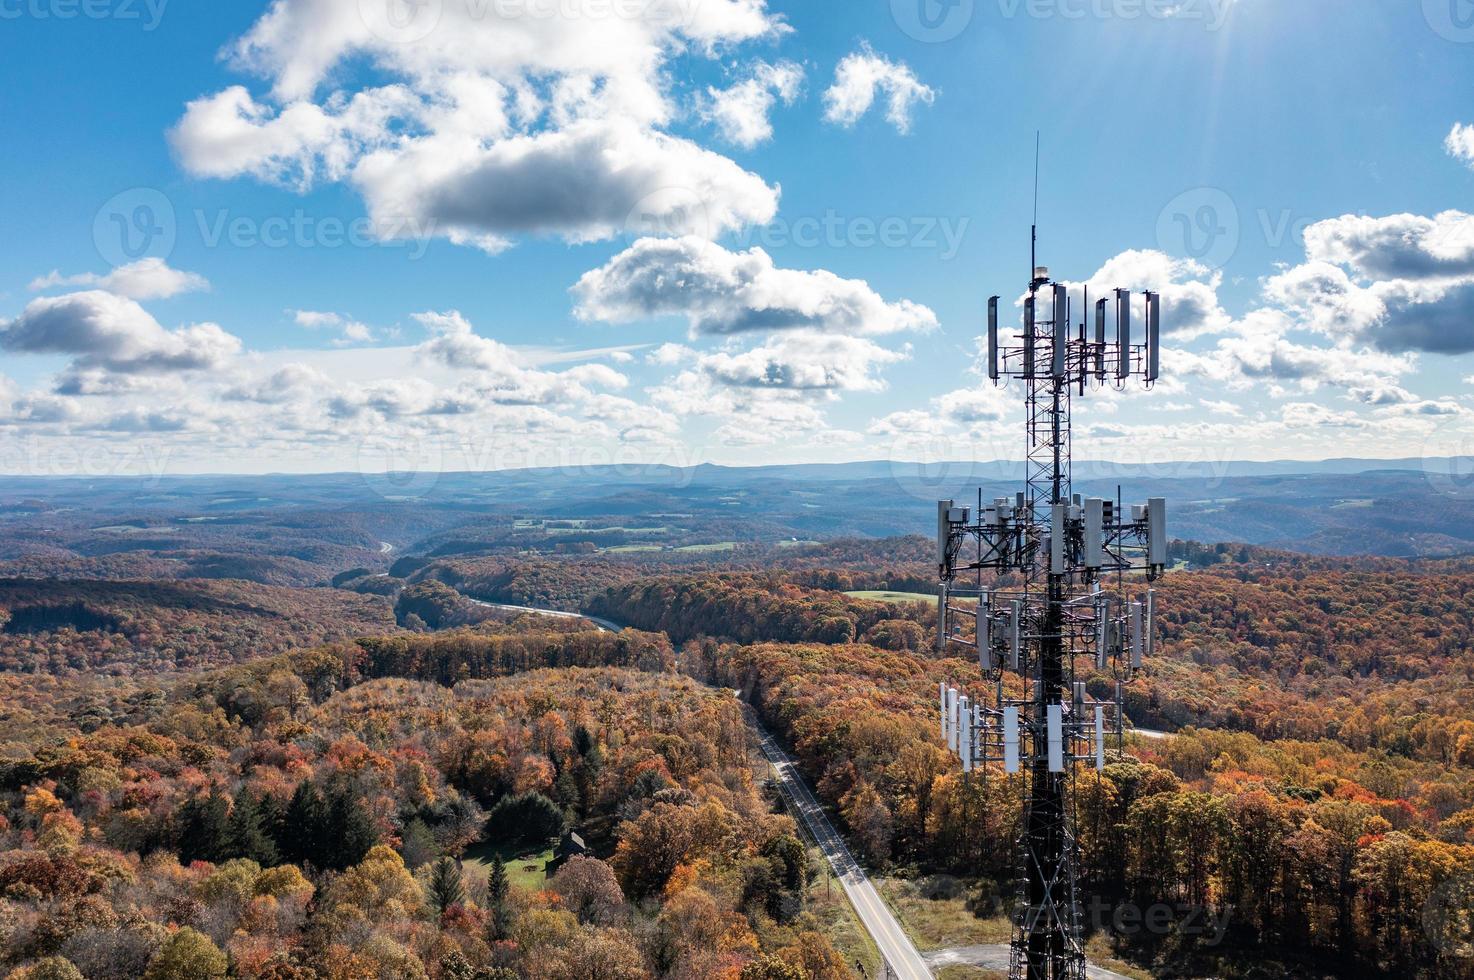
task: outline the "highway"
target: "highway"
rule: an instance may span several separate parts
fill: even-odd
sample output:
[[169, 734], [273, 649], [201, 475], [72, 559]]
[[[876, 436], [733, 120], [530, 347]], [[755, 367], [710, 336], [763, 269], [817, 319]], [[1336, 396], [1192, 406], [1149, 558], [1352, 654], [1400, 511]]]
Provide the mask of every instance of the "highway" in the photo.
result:
[[852, 905], [891, 969], [891, 975], [904, 980], [931, 980], [932, 975], [926, 962], [888, 908], [807, 786], [793, 761], [763, 727], [749, 707], [748, 714], [758, 735], [764, 753], [841, 884]]
[[622, 632], [624, 627], [609, 620], [573, 612], [489, 602], [467, 598], [468, 602], [478, 606], [510, 612], [525, 613], [554, 618], [587, 620], [592, 623], [602, 631], [615, 633]]

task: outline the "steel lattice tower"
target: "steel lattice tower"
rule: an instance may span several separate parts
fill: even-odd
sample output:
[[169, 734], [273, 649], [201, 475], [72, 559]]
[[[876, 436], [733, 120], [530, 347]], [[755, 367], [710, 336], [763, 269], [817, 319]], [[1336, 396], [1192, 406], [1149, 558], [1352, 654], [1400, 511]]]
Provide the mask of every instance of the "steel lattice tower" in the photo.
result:
[[[1069, 779], [1077, 763], [1089, 761], [1103, 769], [1107, 736], [1123, 737], [1119, 687], [1140, 666], [1151, 645], [1154, 593], [1134, 602], [1124, 598], [1128, 573], [1143, 573], [1149, 582], [1166, 570], [1166, 502], [1159, 497], [1125, 511], [1118, 500], [1085, 499], [1071, 491], [1071, 400], [1094, 386], [1124, 386], [1132, 377], [1155, 383], [1159, 364], [1160, 298], [1149, 291], [1141, 303], [1146, 329], [1142, 344], [1131, 343], [1132, 293], [1116, 289], [1114, 336], [1107, 339], [1107, 300], [1096, 303], [1093, 340], [1083, 317], [1076, 333], [1070, 314], [1070, 289], [1035, 267], [1024, 303], [1021, 333], [1000, 343], [997, 296], [989, 299], [988, 374], [995, 384], [1017, 378], [1027, 388], [1026, 490], [986, 505], [979, 494], [976, 511], [947, 499], [938, 505], [939, 649], [964, 646], [976, 652], [983, 680], [992, 682], [989, 703], [943, 683], [940, 693], [942, 734], [968, 771], [1000, 762], [1007, 773], [1028, 773], [1019, 849], [1021, 868], [1011, 967], [1013, 980], [1085, 980], [1086, 968], [1076, 887], [1076, 846]], [[1075, 675], [1078, 660], [1093, 659], [1098, 700]], [[1023, 584], [1007, 589], [992, 587], [983, 573], [1017, 573]], [[1038, 315], [1045, 293], [1053, 300], [1047, 321]], [[1004, 672], [1016, 675], [1013, 695], [1005, 690]], [[1111, 592], [1101, 588], [1109, 575], [1116, 579]], [[971, 636], [963, 627], [969, 618], [976, 623]]]

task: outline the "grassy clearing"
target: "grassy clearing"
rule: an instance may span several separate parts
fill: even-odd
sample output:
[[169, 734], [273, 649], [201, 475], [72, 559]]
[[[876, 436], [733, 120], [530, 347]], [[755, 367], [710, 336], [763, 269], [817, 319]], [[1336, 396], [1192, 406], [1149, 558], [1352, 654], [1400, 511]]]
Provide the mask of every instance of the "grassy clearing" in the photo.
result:
[[[873, 977], [879, 976], [882, 962], [878, 949], [863, 926], [838, 881], [832, 879], [826, 884], [826, 876], [821, 873], [809, 887], [807, 899], [807, 911], [813, 914], [822, 927], [822, 931], [831, 941], [847, 963], [853, 966], [858, 963], [864, 966], [864, 976]], [[811, 862], [824, 863], [824, 858], [817, 848], [809, 847]]]
[[917, 593], [879, 590], [853, 591], [844, 593], [849, 597], [867, 600], [891, 603], [900, 603], [920, 601], [925, 602], [933, 602], [937, 601], [937, 596]]
[[942, 968], [934, 973], [936, 980], [1006, 980], [1007, 974], [1002, 972], [966, 965], [949, 965]]
[[967, 907], [967, 886], [961, 883], [955, 888], [927, 888], [925, 883], [907, 879], [885, 878], [874, 880], [877, 888], [912, 941], [922, 952], [955, 947], [1009, 942], [1011, 935], [1011, 926], [1006, 916], [980, 920]]
[[467, 875], [483, 880], [488, 876], [495, 856], [500, 855], [506, 867], [509, 882], [514, 886], [530, 891], [542, 890], [545, 886], [544, 867], [553, 858], [553, 850], [551, 845], [530, 851], [525, 847], [489, 844], [483, 841], [466, 850], [463, 862], [463, 867]]
[[1086, 951], [1089, 963], [1138, 980], [1154, 980], [1155, 974], [1116, 958], [1113, 953], [1109, 940], [1104, 935], [1098, 934], [1089, 939], [1086, 944]]
[[735, 550], [736, 542], [722, 542], [706, 544], [689, 545], [673, 549], [679, 552], [693, 553], [712, 552], [729, 552]]

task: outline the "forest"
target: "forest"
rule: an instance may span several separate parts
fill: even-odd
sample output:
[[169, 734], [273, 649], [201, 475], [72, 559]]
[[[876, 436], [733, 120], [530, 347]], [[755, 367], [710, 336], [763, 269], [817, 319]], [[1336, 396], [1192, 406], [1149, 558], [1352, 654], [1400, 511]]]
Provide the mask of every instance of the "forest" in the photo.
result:
[[[933, 704], [938, 681], [966, 682], [976, 665], [934, 653], [934, 603], [866, 597], [928, 589], [928, 543], [911, 538], [709, 552], [560, 553], [448, 559], [422, 554], [344, 566], [310, 589], [211, 579], [9, 579], [0, 584], [0, 969], [16, 977], [484, 978], [825, 980], [856, 975], [809, 895], [818, 865], [762, 776], [743, 703], [787, 746], [857, 853], [875, 872], [905, 880], [957, 880], [977, 917], [1008, 912], [1021, 785], [999, 772], [965, 777], [939, 740]], [[1119, 956], [1159, 976], [1474, 977], [1474, 650], [1474, 561], [1357, 560], [1177, 542], [1172, 554], [1181, 571], [1162, 582], [1159, 657], [1127, 692], [1131, 721], [1172, 735], [1114, 746], [1105, 770], [1078, 778], [1083, 895], [1106, 908], [1168, 906], [1214, 929], [1130, 934], [1089, 918]], [[597, 614], [629, 628], [607, 633], [584, 621], [502, 612], [474, 601], [510, 601]], [[510, 856], [547, 850], [572, 830], [587, 848], [531, 878]]]

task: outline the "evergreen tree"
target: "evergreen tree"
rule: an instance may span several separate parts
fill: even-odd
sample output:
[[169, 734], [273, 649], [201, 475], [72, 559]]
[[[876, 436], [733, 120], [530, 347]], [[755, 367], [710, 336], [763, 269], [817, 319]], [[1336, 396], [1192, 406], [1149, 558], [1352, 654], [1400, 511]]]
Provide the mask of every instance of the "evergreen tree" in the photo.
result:
[[554, 802], [535, 790], [502, 798], [493, 808], [489, 816], [490, 835], [496, 840], [534, 844], [540, 844], [560, 834], [565, 826], [564, 814]]
[[414, 870], [433, 860], [439, 855], [441, 850], [428, 826], [420, 818], [416, 817], [406, 825], [402, 834], [400, 852], [408, 868]]
[[227, 857], [251, 859], [263, 867], [272, 867], [280, 862], [279, 852], [275, 842], [266, 832], [257, 798], [243, 785], [235, 797], [227, 826], [225, 851]]
[[359, 864], [378, 840], [377, 830], [357, 794], [351, 787], [343, 786], [332, 792], [328, 801], [322, 850], [323, 866], [340, 870]]
[[285, 805], [278, 797], [270, 793], [264, 793], [256, 800], [263, 831], [277, 847], [278, 859], [280, 861], [281, 849], [278, 842], [284, 837]]
[[460, 863], [451, 857], [446, 856], [440, 858], [432, 867], [429, 883], [430, 900], [437, 913], [442, 915], [451, 907], [462, 903], [465, 897], [463, 877]]
[[488, 939], [493, 942], [504, 940], [510, 936], [512, 924], [512, 912], [509, 902], [510, 887], [505, 865], [500, 854], [496, 854], [488, 877], [487, 894], [488, 909], [490, 913], [487, 925]]
[[296, 788], [285, 812], [277, 842], [280, 853], [290, 863], [324, 867], [323, 846], [326, 815], [324, 802], [321, 795], [309, 780], [303, 780]]
[[179, 839], [178, 850], [181, 862], [205, 861], [218, 863], [226, 857], [229, 815], [226, 799], [213, 790], [208, 797], [193, 797], [182, 806], [177, 815]]

